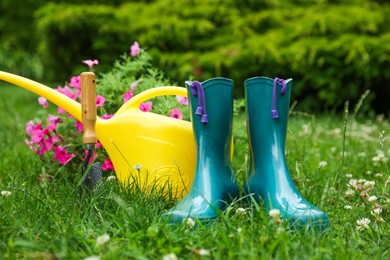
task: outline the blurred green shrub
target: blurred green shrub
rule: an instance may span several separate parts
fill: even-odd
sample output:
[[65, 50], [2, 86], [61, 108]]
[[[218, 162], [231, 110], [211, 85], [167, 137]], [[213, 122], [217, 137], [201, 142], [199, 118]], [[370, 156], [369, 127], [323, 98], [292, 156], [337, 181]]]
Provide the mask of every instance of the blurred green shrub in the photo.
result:
[[[128, 46], [137, 40], [153, 56], [153, 65], [162, 69], [168, 77], [182, 83], [191, 76], [201, 80], [217, 76], [231, 77], [235, 82], [237, 96], [243, 96], [243, 83], [245, 79], [258, 75], [273, 77], [294, 77], [294, 99], [299, 100], [298, 109], [317, 111], [341, 108], [347, 98], [353, 105], [367, 89], [371, 89], [374, 94], [370, 96], [373, 108], [378, 112], [388, 112], [390, 106], [385, 97], [390, 95], [390, 88], [385, 86], [390, 79], [390, 6], [386, 1], [362, 0], [301, 0], [297, 1], [285, 0], [157, 0], [153, 1], [126, 1], [126, 3], [109, 4], [81, 5], [70, 4], [65, 1], [61, 4], [46, 4], [36, 13], [37, 31], [39, 42], [38, 52], [45, 68], [45, 77], [62, 79], [82, 70], [81, 59], [99, 59], [101, 66], [109, 68], [114, 60], [123, 50], [123, 46]], [[79, 61], [80, 67], [73, 67]]]

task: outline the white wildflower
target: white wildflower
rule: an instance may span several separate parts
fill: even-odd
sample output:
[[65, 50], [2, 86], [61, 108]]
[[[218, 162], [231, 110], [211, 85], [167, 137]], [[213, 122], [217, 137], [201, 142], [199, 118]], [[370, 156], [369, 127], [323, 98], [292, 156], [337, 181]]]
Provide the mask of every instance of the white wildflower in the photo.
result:
[[372, 158], [372, 161], [377, 164], [378, 163], [382, 163], [387, 161], [387, 159], [383, 151], [379, 150], [378, 152], [377, 150], [377, 155]]
[[346, 205], [345, 204], [344, 209], [348, 209], [348, 210], [352, 209], [352, 206], [348, 205]]
[[360, 193], [360, 197], [364, 199], [368, 199], [369, 197], [369, 195], [367, 191], [363, 191]]
[[110, 236], [108, 234], [104, 234], [102, 235], [98, 237], [97, 236], [96, 242], [96, 246], [101, 246], [108, 242], [110, 240]]
[[281, 214], [279, 209], [271, 209], [269, 212], [269, 216], [277, 223], [281, 223], [280, 216]]
[[100, 256], [90, 256], [85, 258], [83, 259], [85, 260], [100, 260]]
[[237, 228], [237, 233], [241, 233], [242, 232], [242, 228]]
[[195, 221], [191, 218], [190, 217], [188, 218], [183, 219], [182, 223], [188, 228], [190, 228], [190, 229], [195, 227]]
[[173, 253], [169, 253], [171, 254], [164, 255], [162, 259], [165, 260], [176, 260], [179, 258]]
[[356, 188], [357, 187], [357, 183], [358, 183], [356, 179], [352, 179], [350, 180], [349, 180], [348, 184], [353, 187]]
[[375, 181], [370, 181], [366, 180], [364, 183], [364, 187], [367, 189], [373, 188], [374, 184], [375, 186]]
[[376, 172], [375, 177], [382, 177], [384, 175], [381, 173], [377, 173]]
[[371, 221], [367, 218], [363, 218], [356, 221], [357, 225], [356, 230], [359, 231], [364, 231], [362, 230], [367, 229], [369, 228], [369, 224]]
[[273, 218], [279, 218], [280, 216], [280, 210], [278, 209], [272, 209], [269, 211], [269, 215]]
[[367, 175], [371, 175], [373, 173], [370, 171], [366, 171], [365, 174]]
[[201, 256], [210, 256], [210, 251], [205, 249], [198, 249], [196, 253]]
[[349, 197], [350, 196], [354, 195], [355, 192], [353, 191], [355, 190], [349, 189], [345, 192], [345, 196]]
[[335, 128], [337, 129], [334, 129], [331, 131], [333, 135], [336, 135], [337, 136], [341, 134], [342, 132], [343, 131], [339, 128]]
[[297, 160], [295, 163], [295, 169], [298, 176], [299, 176], [300, 173], [299, 164]]
[[304, 124], [302, 125], [303, 131], [304, 134], [309, 134], [311, 131], [311, 126], [307, 124]]
[[357, 179], [357, 184], [363, 184], [368, 181], [364, 179], [359, 179], [358, 181]]
[[375, 202], [377, 199], [377, 197], [375, 196], [370, 196], [368, 199], [369, 202]]
[[112, 181], [116, 179], [116, 176], [112, 175], [107, 177], [107, 181]]
[[7, 197], [11, 195], [12, 193], [9, 191], [3, 190], [5, 191], [1, 191], [1, 195]]
[[382, 209], [379, 205], [378, 207], [373, 208], [371, 212], [371, 214], [375, 216], [379, 216], [382, 212]]
[[352, 178], [354, 176], [350, 173], [349, 173], [345, 175], [347, 178]]
[[137, 171], [140, 171], [142, 168], [142, 164], [137, 164], [133, 166], [133, 169]]
[[235, 214], [238, 215], [244, 215], [248, 212], [245, 211], [247, 210], [241, 207], [239, 208], [237, 208]]
[[364, 152], [359, 152], [358, 155], [358, 157], [365, 157], [368, 155]]
[[327, 166], [327, 162], [325, 161], [321, 161], [319, 164], [319, 168], [321, 168]]

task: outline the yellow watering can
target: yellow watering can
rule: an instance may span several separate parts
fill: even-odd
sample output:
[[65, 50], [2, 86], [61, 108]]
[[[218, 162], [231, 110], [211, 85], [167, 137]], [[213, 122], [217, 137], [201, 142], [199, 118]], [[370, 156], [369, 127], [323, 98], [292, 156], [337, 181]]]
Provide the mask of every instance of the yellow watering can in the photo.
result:
[[[96, 124], [96, 136], [107, 152], [114, 166], [117, 177], [124, 186], [135, 184], [145, 190], [153, 191], [153, 189], [170, 188], [173, 197], [185, 196], [192, 185], [196, 162], [196, 151], [191, 123], [150, 112], [143, 112], [138, 108], [142, 102], [158, 96], [173, 95], [187, 96], [187, 90], [181, 87], [165, 86], [147, 90], [133, 97], [118, 110], [112, 118], [105, 120], [97, 117]], [[21, 87], [45, 98], [65, 110], [74, 117], [81, 122], [82, 118], [80, 104], [63, 94], [42, 84], [20, 76], [0, 71], [0, 79]]]

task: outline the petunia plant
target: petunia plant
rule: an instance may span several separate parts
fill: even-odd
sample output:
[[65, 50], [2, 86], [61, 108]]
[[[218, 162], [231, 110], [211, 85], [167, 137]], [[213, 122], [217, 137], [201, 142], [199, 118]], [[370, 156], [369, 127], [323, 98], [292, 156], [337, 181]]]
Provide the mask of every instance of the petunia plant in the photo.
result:
[[[50, 113], [53, 109], [49, 109], [49, 104], [44, 97], [39, 97], [38, 102], [43, 108], [38, 117], [26, 123], [26, 144], [46, 163], [49, 170], [53, 171], [60, 166], [64, 165], [74, 172], [75, 167], [79, 167], [84, 159], [85, 153], [82, 142], [83, 125], [59, 106], [56, 111], [56, 116]], [[124, 53], [114, 64], [112, 70], [106, 73], [97, 74], [97, 91], [96, 104], [98, 115], [103, 119], [110, 119], [118, 109], [136, 95], [141, 92], [154, 87], [174, 85], [164, 76], [162, 72], [151, 65], [151, 60], [146, 50], [140, 48], [138, 43], [134, 42], [128, 53]], [[162, 96], [141, 103], [140, 110], [146, 112], [153, 112], [181, 120], [189, 118], [188, 105], [188, 98], [180, 96]], [[80, 76], [72, 76], [64, 86], [58, 86], [56, 90], [76, 101], [81, 102]], [[102, 145], [98, 142], [96, 146], [96, 150], [90, 161], [101, 161], [103, 171], [113, 171], [114, 167]], [[87, 65], [89, 70], [95, 70], [94, 66], [99, 64], [99, 60], [82, 60]], [[47, 119], [42, 120], [43, 116]]]

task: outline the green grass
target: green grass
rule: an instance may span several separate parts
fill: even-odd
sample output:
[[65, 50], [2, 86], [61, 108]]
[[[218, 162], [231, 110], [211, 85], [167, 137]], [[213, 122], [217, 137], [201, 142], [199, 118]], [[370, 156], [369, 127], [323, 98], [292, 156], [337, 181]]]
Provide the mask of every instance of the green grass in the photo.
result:
[[[46, 168], [44, 164], [24, 143], [24, 126], [40, 109], [35, 95], [16, 87], [0, 85], [0, 191], [11, 191], [11, 196], [0, 196], [0, 258], [16, 259], [25, 258], [49, 259], [66, 258], [82, 259], [91, 256], [99, 256], [103, 259], [161, 259], [172, 252], [181, 259], [270, 259], [390, 259], [389, 194], [390, 184], [386, 182], [389, 177], [386, 161], [376, 155], [383, 152], [385, 159], [390, 153], [389, 140], [385, 139], [390, 128], [386, 120], [352, 120], [351, 115], [346, 122], [343, 115], [328, 117], [293, 112], [290, 117], [286, 151], [289, 168], [298, 188], [305, 198], [328, 214], [332, 225], [325, 233], [289, 229], [285, 223], [278, 225], [271, 221], [262, 207], [247, 204], [241, 200], [231, 204], [216, 221], [206, 224], [198, 223], [197, 228], [192, 229], [182, 225], [167, 225], [160, 215], [174, 205], [173, 201], [157, 195], [151, 196], [132, 190], [123, 190], [116, 181], [104, 181], [94, 196], [80, 196], [77, 184], [80, 179], [80, 168], [67, 173], [62, 167], [58, 169], [50, 183], [40, 184], [38, 178]], [[243, 113], [234, 117], [235, 153], [233, 164], [239, 180], [243, 181], [246, 173], [247, 138]], [[371, 180], [376, 182], [369, 195], [378, 197], [376, 202], [382, 209], [381, 217], [386, 221], [379, 223], [371, 213], [374, 203], [362, 198], [357, 190], [349, 199], [345, 196], [350, 178]], [[367, 230], [357, 231], [356, 221], [363, 218], [369, 218], [371, 222]], [[104, 245], [96, 245], [97, 238], [105, 234], [111, 237]], [[236, 210], [241, 207], [246, 209], [246, 214], [236, 214]], [[327, 164], [320, 168], [320, 163]], [[353, 207], [346, 209], [346, 205]]]

